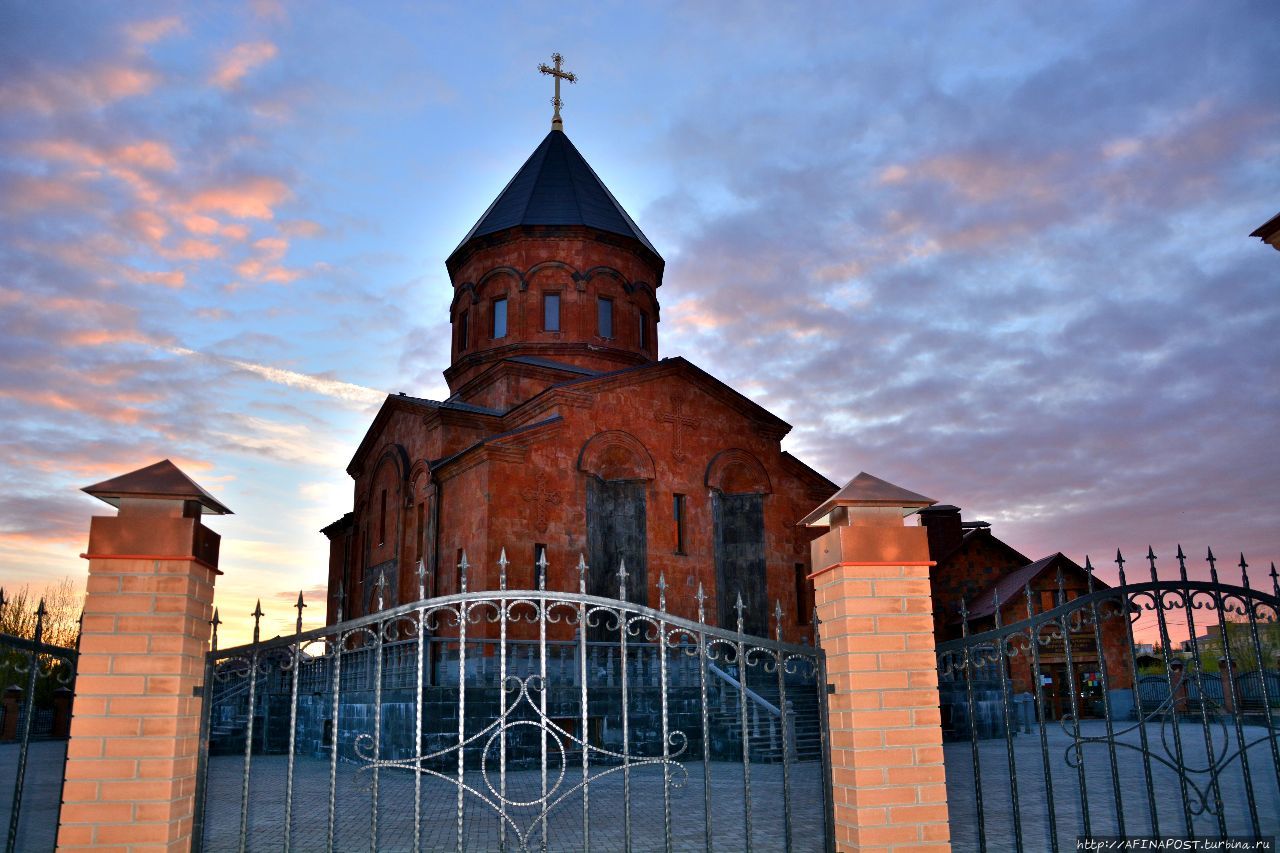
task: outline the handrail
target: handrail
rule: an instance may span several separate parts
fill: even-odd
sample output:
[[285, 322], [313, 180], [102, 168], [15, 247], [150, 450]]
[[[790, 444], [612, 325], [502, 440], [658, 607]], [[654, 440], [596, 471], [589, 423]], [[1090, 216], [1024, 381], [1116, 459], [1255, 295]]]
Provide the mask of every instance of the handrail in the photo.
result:
[[781, 710], [770, 702], [762, 697], [750, 688], [743, 685], [733, 676], [717, 667], [714, 663], [708, 662], [708, 668], [715, 675], [728, 683], [736, 689], [740, 689], [757, 704], [773, 716], [781, 718], [782, 714]]

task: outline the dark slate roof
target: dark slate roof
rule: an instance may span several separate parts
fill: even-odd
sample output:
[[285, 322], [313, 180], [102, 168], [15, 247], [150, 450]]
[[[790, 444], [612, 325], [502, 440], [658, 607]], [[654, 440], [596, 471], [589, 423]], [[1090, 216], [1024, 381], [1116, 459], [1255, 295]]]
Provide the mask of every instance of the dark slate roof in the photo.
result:
[[513, 356], [506, 359], [507, 361], [558, 370], [584, 376], [593, 376], [600, 375], [602, 371], [536, 356]]
[[[1080, 566], [1060, 552], [1056, 552], [1026, 565], [1003, 576], [976, 597], [970, 606], [968, 616], [969, 620], [992, 616], [995, 611], [995, 602], [997, 594], [1002, 606], [1013, 600], [1023, 602], [1025, 587], [1059, 560], [1064, 561], [1064, 568], [1083, 571]], [[1094, 583], [1096, 589], [1104, 589], [1109, 586], [1095, 576]]]
[[215, 514], [232, 514], [229, 509], [192, 480], [167, 458], [166, 459], [126, 474], [83, 488], [84, 492], [118, 508], [122, 498], [149, 499], [177, 499], [198, 501], [206, 511]]
[[603, 183], [563, 131], [553, 130], [548, 134], [451, 255], [450, 261], [471, 239], [522, 225], [580, 225], [635, 239], [656, 256], [657, 251]]

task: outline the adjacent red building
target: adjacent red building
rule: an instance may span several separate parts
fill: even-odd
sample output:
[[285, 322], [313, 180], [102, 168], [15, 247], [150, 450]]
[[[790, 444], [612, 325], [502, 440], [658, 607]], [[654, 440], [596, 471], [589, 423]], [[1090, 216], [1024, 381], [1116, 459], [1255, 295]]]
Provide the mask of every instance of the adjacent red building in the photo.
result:
[[417, 599], [417, 563], [422, 561], [428, 597], [456, 592], [463, 551], [469, 560], [468, 589], [497, 589], [499, 554], [507, 549], [509, 587], [534, 587], [537, 555], [546, 554], [548, 589], [577, 590], [579, 554], [588, 561], [587, 591], [616, 597], [619, 566], [625, 559], [627, 599], [657, 605], [659, 576], [665, 576], [668, 611], [693, 617], [698, 583], [706, 589], [708, 621], [733, 627], [740, 593], [748, 632], [772, 634], [774, 601], [782, 602], [787, 638], [809, 637], [809, 540], [823, 531], [796, 526], [801, 517], [833, 493], [837, 486], [779, 447], [790, 425], [683, 358], [659, 358], [659, 300], [665, 262], [562, 131], [553, 128], [445, 263], [453, 285], [451, 362], [444, 372], [451, 394], [442, 402], [398, 394], [387, 398], [347, 467], [354, 482], [353, 510], [323, 530], [331, 541], [329, 621], [336, 621], [339, 596], [346, 619], [375, 610], [377, 579], [387, 578], [384, 606]]

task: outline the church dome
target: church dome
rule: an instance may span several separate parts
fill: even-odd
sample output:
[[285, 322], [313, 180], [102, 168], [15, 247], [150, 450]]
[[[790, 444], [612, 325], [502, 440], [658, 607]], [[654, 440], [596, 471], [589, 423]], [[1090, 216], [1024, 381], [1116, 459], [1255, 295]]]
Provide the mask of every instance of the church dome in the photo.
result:
[[562, 130], [551, 130], [468, 233], [445, 263], [452, 273], [473, 240], [520, 226], [582, 226], [635, 240], [662, 265], [660, 255]]
[[[657, 361], [659, 308], [657, 295], [666, 262], [560, 128], [549, 132], [445, 262], [455, 291], [450, 311], [453, 334], [451, 366], [444, 372], [452, 393], [471, 397], [481, 393], [471, 382], [483, 373], [486, 392], [495, 395], [493, 366], [518, 361], [526, 373], [530, 357], [542, 363], [597, 373]], [[514, 396], [474, 397], [498, 408], [515, 400]], [[510, 393], [518, 397], [532, 390], [528, 388]]]

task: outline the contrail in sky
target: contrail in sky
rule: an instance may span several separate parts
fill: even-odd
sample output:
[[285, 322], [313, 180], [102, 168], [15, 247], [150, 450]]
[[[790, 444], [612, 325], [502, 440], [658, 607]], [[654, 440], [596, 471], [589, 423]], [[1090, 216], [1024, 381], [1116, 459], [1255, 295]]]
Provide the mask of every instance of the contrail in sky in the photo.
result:
[[204, 353], [182, 347], [171, 346], [162, 348], [173, 354], [198, 358], [223, 364], [252, 373], [270, 382], [314, 393], [346, 402], [361, 408], [368, 405], [381, 402], [386, 396], [386, 392], [350, 383], [257, 363]]

